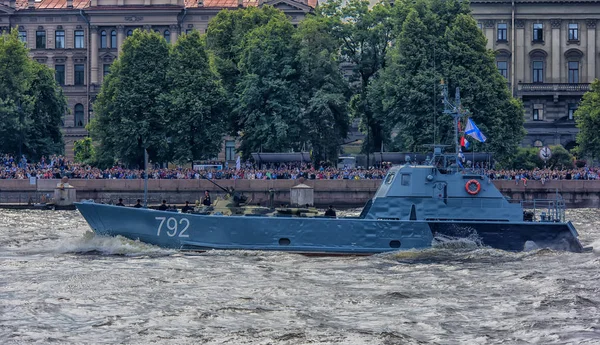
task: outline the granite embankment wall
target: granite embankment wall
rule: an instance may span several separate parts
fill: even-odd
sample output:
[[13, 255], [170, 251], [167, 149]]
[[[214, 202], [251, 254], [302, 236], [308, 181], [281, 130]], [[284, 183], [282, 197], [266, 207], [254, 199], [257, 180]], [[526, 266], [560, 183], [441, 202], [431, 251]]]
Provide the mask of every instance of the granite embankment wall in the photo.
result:
[[[493, 181], [503, 194], [517, 200], [552, 199], [557, 191], [562, 195], [569, 207], [600, 207], [600, 181], [549, 181], [543, 184], [539, 181], [528, 181], [527, 186], [510, 181]], [[314, 188], [315, 204], [321, 206], [332, 204], [338, 207], [354, 207], [361, 206], [372, 197], [382, 180], [308, 180], [304, 183]], [[99, 202], [115, 202], [119, 198], [123, 198], [127, 204], [133, 204], [137, 198], [143, 198], [144, 180], [73, 180], [68, 182], [77, 189], [77, 199], [93, 199]], [[169, 204], [180, 204], [187, 200], [192, 201], [199, 200], [205, 190], [209, 190], [214, 198], [225, 193], [207, 180], [148, 180], [149, 202], [156, 203], [165, 198]], [[290, 199], [290, 188], [299, 182], [295, 180], [217, 180], [216, 182], [223, 187], [231, 187], [249, 197], [252, 203], [266, 205], [269, 199], [269, 190], [273, 189], [275, 205], [288, 204]], [[38, 202], [47, 194], [51, 195], [59, 180], [38, 180], [32, 185], [29, 180], [0, 180], [0, 203], [15, 203]]]

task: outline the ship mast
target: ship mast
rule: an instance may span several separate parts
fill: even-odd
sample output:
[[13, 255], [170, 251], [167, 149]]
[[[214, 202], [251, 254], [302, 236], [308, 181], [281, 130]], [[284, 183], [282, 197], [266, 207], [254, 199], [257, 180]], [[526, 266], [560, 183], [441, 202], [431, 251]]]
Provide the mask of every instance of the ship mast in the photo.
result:
[[453, 118], [454, 128], [454, 138], [455, 152], [457, 163], [459, 160], [460, 147], [458, 137], [458, 122], [460, 117], [468, 115], [468, 111], [462, 109], [460, 97], [460, 92], [459, 87], [456, 87], [454, 104], [449, 100], [448, 93], [448, 86], [444, 82], [444, 80], [441, 81], [442, 88], [442, 92], [444, 108], [443, 114], [450, 114]]

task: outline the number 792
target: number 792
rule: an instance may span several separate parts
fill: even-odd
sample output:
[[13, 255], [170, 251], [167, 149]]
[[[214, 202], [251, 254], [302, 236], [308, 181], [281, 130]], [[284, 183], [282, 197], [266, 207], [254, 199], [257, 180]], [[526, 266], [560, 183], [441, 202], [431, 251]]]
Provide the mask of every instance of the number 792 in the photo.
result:
[[182, 218], [178, 221], [175, 217], [155, 217], [156, 220], [160, 221], [157, 231], [157, 236], [160, 236], [164, 226], [166, 226], [166, 230], [165, 233], [170, 237], [174, 237], [176, 236], [184, 238], [189, 238], [189, 234], [186, 233], [190, 225], [190, 221], [186, 218]]

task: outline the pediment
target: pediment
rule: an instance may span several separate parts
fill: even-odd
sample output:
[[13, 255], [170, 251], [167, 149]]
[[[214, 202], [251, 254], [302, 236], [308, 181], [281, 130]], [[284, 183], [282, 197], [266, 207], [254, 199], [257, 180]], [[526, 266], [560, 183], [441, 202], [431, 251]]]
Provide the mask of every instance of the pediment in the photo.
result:
[[306, 12], [311, 12], [313, 9], [305, 3], [297, 1], [291, 0], [268, 0], [263, 2], [263, 4], [269, 5], [284, 11], [289, 10], [300, 10]]
[[109, 53], [102, 55], [100, 58], [101, 61], [105, 63], [112, 63], [115, 59], [116, 61], [116, 56], [110, 53]]

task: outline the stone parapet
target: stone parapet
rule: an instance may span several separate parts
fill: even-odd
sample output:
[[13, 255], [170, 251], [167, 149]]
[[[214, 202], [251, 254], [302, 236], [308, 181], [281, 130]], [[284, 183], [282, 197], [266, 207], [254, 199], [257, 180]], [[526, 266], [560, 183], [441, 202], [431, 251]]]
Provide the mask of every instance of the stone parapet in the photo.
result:
[[[558, 190], [569, 207], [600, 207], [600, 180], [596, 181], [566, 180], [562, 181], [547, 181], [544, 185], [539, 181], [528, 181], [526, 186], [520, 180], [518, 184], [513, 180], [498, 180], [493, 183], [503, 194], [514, 200], [554, 199]], [[346, 206], [351, 207], [362, 206], [373, 196], [382, 180], [305, 180], [305, 184], [314, 188], [314, 203], [318, 206], [333, 204], [337, 207]], [[77, 189], [77, 199], [93, 199], [99, 202], [115, 202], [120, 197], [135, 203], [135, 199], [143, 197], [144, 180], [81, 180], [73, 179], [68, 182]], [[225, 193], [211, 182], [204, 180], [148, 180], [149, 199], [153, 202], [158, 202], [163, 199], [167, 199], [168, 203], [179, 204], [187, 200], [192, 202], [200, 199], [204, 190], [208, 190], [216, 197]], [[290, 204], [290, 188], [297, 184], [298, 180], [214, 180], [224, 188], [232, 187], [248, 196], [251, 203], [266, 205], [270, 196], [269, 190], [273, 190], [275, 205]], [[30, 184], [30, 180], [0, 180], [0, 202], [7, 202], [11, 200], [27, 200], [29, 195], [38, 195], [54, 191], [59, 180], [37, 180], [37, 184]]]

